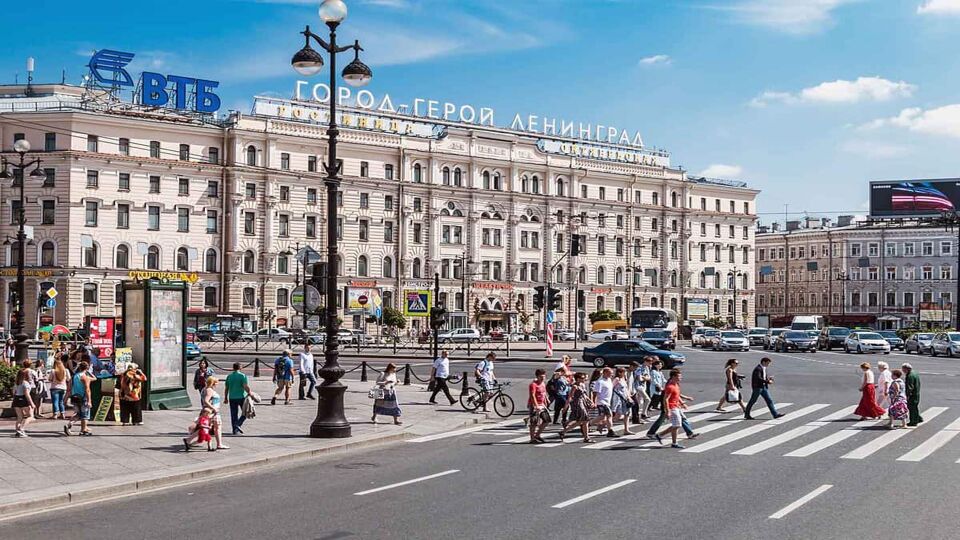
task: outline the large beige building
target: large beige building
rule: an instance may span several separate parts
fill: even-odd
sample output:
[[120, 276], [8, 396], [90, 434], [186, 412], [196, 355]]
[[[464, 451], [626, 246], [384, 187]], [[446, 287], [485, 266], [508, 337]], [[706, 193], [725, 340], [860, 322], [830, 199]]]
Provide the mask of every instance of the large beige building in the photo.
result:
[[[754, 313], [754, 236], [756, 192], [741, 184], [693, 177], [670, 165], [668, 153], [411, 115], [345, 108], [341, 120], [342, 186], [338, 212], [341, 235], [340, 288], [381, 295], [383, 304], [400, 308], [403, 291], [432, 288], [434, 273], [440, 273], [440, 301], [454, 312], [453, 324], [485, 328], [538, 328], [541, 320], [533, 312], [533, 287], [549, 281], [563, 292], [558, 324], [572, 328], [576, 321], [576, 290], [584, 291], [580, 311], [611, 309], [627, 315], [634, 307], [670, 307], [687, 320], [687, 299], [699, 304], [691, 319], [709, 313], [752, 325]], [[307, 245], [325, 254], [325, 189], [321, 172], [326, 153], [326, 108], [317, 103], [257, 98], [251, 115], [234, 113], [219, 122], [89, 98], [82, 87], [35, 86], [29, 98], [22, 87], [0, 87], [0, 138], [4, 155], [11, 160], [14, 140], [27, 138], [47, 171], [47, 180], [26, 179], [26, 216], [34, 231], [27, 252], [27, 328], [36, 326], [38, 294], [51, 285], [60, 292], [55, 309], [46, 311], [56, 322], [76, 327], [86, 315], [119, 315], [121, 282], [156, 275], [190, 281], [190, 313], [198, 315], [231, 314], [270, 324], [301, 326], [290, 304], [299, 266], [293, 253]], [[2, 187], [1, 235], [15, 236], [12, 218], [17, 190], [8, 183]], [[5, 244], [2, 294], [13, 289], [16, 244]], [[585, 252], [574, 258], [567, 257], [574, 234], [584, 240]], [[360, 324], [361, 316], [348, 309], [343, 318], [347, 326]], [[0, 307], [7, 322], [12, 308], [6, 301]], [[346, 308], [357, 298], [342, 294]]]

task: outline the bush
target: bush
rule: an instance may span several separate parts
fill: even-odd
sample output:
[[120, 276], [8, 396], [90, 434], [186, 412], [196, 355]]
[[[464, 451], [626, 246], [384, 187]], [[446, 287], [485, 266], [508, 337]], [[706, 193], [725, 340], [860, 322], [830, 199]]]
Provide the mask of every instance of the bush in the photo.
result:
[[12, 394], [18, 368], [7, 365], [5, 362], [0, 361], [0, 400], [12, 399]]
[[621, 315], [617, 312], [612, 310], [603, 310], [599, 311], [596, 311], [589, 314], [588, 317], [591, 323], [595, 323], [601, 321], [613, 321], [621, 319]]

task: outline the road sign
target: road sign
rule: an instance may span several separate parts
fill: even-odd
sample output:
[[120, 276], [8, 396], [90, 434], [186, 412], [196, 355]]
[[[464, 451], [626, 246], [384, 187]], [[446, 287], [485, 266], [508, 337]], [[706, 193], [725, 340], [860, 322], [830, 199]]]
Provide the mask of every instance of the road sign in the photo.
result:
[[52, 309], [56, 307], [56, 300], [53, 298], [51, 298], [46, 301], [46, 307]]
[[555, 313], [553, 310], [549, 310], [546, 314], [546, 321], [549, 325], [549, 323], [554, 323], [555, 321]]
[[358, 302], [361, 306], [365, 306], [368, 302], [368, 297], [365, 295], [360, 295], [357, 300]]
[[297, 251], [296, 258], [301, 264], [306, 265], [315, 264], [321, 260], [321, 255], [313, 248], [309, 246], [306, 246]]
[[313, 285], [297, 286], [293, 291], [291, 297], [291, 302], [294, 309], [299, 313], [310, 312], [314, 312], [319, 305], [320, 301], [320, 293]]
[[46, 290], [46, 294], [50, 299], [54, 299], [58, 294], [58, 291], [53, 287], [51, 287]]

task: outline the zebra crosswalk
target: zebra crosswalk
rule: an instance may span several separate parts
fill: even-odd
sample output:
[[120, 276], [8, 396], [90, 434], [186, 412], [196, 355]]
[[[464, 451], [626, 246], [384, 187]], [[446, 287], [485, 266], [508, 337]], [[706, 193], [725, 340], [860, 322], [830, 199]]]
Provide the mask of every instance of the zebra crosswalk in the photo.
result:
[[[746, 420], [739, 414], [723, 413], [705, 409], [710, 405], [701, 403], [687, 411], [688, 421], [699, 435], [695, 440], [683, 440], [685, 448], [679, 454], [725, 453], [740, 456], [776, 453], [785, 458], [808, 458], [822, 454], [833, 455], [845, 460], [886, 459], [909, 463], [921, 462], [941, 453], [960, 465], [960, 417], [951, 417], [949, 407], [929, 407], [921, 412], [926, 421], [916, 428], [885, 430], [886, 420], [871, 420], [855, 421], [853, 415], [854, 405], [840, 407], [826, 403], [799, 404], [783, 403], [777, 405], [786, 415], [770, 419], [768, 411], [756, 412], [754, 421]], [[545, 443], [533, 446], [538, 450], [560, 449], [570, 451], [633, 450], [647, 452], [667, 444], [648, 440], [646, 433], [649, 424], [632, 426], [636, 433], [613, 439], [602, 437], [590, 445], [580, 442], [579, 431], [570, 433], [563, 441], [552, 429], [544, 434]], [[471, 437], [488, 446], [508, 446], [529, 443], [529, 436], [522, 422], [514, 421], [467, 429], [421, 438], [417, 443], [452, 437]]]

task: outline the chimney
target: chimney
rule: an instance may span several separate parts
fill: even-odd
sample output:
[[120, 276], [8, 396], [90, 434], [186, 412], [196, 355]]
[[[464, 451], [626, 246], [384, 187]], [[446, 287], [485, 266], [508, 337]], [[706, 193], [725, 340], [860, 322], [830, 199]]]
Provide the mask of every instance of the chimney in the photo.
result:
[[771, 228], [772, 232], [777, 233], [775, 232], [780, 232], [781, 227], [779, 222], [773, 222]]
[[829, 218], [822, 218], [821, 221], [821, 226], [824, 228], [829, 228], [831, 225], [832, 220]]
[[799, 229], [800, 227], [800, 221], [795, 220], [791, 220], [786, 222], [786, 231], [795, 231]]
[[815, 229], [819, 228], [820, 224], [820, 220], [816, 218], [812, 217], [806, 217], [804, 220], [804, 227], [808, 229]]
[[851, 225], [854, 217], [853, 215], [840, 215], [837, 219], [837, 227], [845, 227]]

